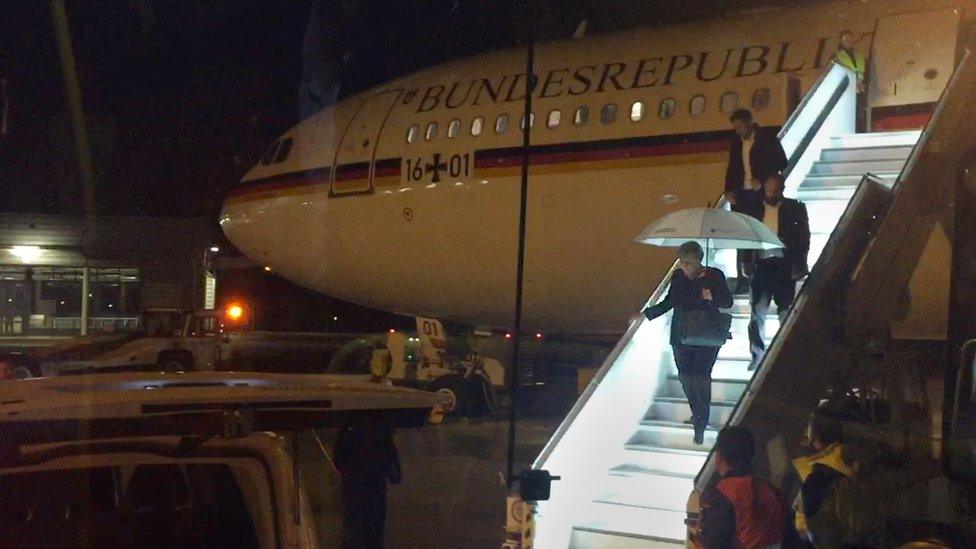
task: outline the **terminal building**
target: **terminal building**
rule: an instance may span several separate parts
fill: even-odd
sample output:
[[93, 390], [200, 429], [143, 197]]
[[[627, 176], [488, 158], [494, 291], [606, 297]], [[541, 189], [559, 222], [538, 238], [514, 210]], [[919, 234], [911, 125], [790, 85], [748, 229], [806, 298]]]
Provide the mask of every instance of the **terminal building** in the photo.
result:
[[140, 310], [152, 307], [194, 309], [213, 305], [215, 285], [207, 267], [212, 260], [213, 234], [210, 220], [203, 218], [180, 218], [101, 216], [94, 221], [89, 245], [85, 245], [85, 224], [80, 217], [30, 214], [0, 214], [0, 337], [49, 336], [77, 335], [92, 330], [123, 330], [135, 327]]

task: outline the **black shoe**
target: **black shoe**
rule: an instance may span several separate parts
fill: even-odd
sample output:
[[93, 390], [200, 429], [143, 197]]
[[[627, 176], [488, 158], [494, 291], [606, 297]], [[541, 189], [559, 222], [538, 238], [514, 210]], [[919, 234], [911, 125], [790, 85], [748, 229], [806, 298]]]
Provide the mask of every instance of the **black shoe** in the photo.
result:
[[685, 424], [692, 425], [695, 423], [695, 417], [693, 416], [684, 421], [683, 423]]
[[693, 443], [697, 445], [702, 445], [704, 442], [704, 428], [695, 427]]

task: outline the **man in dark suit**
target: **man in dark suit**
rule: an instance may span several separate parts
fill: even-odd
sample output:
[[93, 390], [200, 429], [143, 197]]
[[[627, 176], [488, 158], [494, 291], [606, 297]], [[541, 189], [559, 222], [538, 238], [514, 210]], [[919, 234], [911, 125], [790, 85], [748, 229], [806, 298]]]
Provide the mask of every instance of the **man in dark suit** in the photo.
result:
[[763, 355], [765, 348], [763, 337], [764, 323], [771, 301], [775, 299], [781, 323], [795, 299], [796, 282], [808, 274], [807, 256], [810, 244], [810, 232], [806, 206], [799, 201], [782, 197], [785, 181], [782, 175], [777, 173], [767, 175], [761, 191], [742, 192], [737, 203], [740, 212], [750, 215], [761, 221], [775, 233], [785, 245], [785, 249], [757, 251], [751, 288], [751, 318], [749, 326], [750, 347], [753, 359], [749, 369], [754, 369]]
[[[769, 175], [782, 172], [786, 168], [787, 158], [776, 133], [770, 129], [760, 128], [753, 120], [752, 112], [745, 109], [737, 109], [729, 118], [735, 134], [730, 144], [730, 151], [725, 182], [725, 194], [734, 211], [741, 211], [737, 204], [741, 193], [748, 190], [758, 190]], [[748, 289], [748, 277], [751, 273], [752, 255], [746, 251], [738, 252], [736, 294], [745, 294]]]

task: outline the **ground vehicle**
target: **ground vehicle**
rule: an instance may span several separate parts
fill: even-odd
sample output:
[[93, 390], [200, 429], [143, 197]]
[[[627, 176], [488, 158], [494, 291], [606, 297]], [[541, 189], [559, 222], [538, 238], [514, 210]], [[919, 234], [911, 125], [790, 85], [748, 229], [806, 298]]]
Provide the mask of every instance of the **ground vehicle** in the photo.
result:
[[369, 359], [374, 348], [385, 347], [391, 351], [392, 367], [390, 377], [396, 384], [443, 393], [448, 398], [447, 413], [464, 413], [495, 408], [495, 389], [504, 386], [504, 369], [497, 360], [471, 353], [456, 357], [447, 352], [446, 334], [440, 322], [433, 319], [417, 318], [418, 336], [398, 331], [370, 335], [249, 331], [249, 314], [242, 305], [234, 303], [220, 311], [202, 310], [190, 313], [176, 309], [155, 309], [144, 311], [137, 334], [113, 334], [90, 339], [76, 340], [18, 360], [28, 365], [16, 377], [121, 371], [247, 371], [303, 373], [369, 374]]
[[265, 431], [293, 431], [346, 424], [394, 424], [399, 427], [421, 427], [439, 397], [424, 392], [352, 381], [347, 378], [314, 376], [199, 372], [188, 374], [111, 374], [0, 382], [0, 424], [5, 434], [0, 460], [0, 491], [7, 506], [0, 523], [0, 542], [6, 547], [57, 547], [71, 545], [171, 546], [312, 548], [318, 546], [310, 504], [296, 474], [295, 455], [287, 450], [282, 437]]
[[153, 370], [170, 372], [220, 369], [218, 363], [226, 354], [223, 348], [230, 342], [223, 334], [218, 314], [207, 310], [190, 313], [174, 308], [161, 308], [145, 310], [140, 319], [139, 331], [133, 333], [111, 334], [92, 339], [78, 339], [40, 352], [33, 356], [36, 371], [43, 375], [58, 375], [68, 373], [146, 370]]

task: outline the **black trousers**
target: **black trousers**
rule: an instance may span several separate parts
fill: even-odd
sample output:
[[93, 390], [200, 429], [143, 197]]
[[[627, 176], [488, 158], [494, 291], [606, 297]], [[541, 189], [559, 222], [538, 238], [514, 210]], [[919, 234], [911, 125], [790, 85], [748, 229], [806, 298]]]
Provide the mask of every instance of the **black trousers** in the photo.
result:
[[751, 314], [749, 327], [750, 351], [755, 365], [765, 352], [765, 345], [763, 337], [765, 320], [768, 313], [771, 302], [775, 300], [778, 310], [778, 315], [781, 323], [785, 317], [794, 300], [796, 291], [796, 282], [792, 279], [790, 264], [785, 258], [768, 258], [755, 261], [755, 273], [751, 283]]
[[718, 355], [720, 347], [691, 346], [678, 344], [672, 345], [680, 382], [692, 412], [692, 421], [696, 430], [703, 430], [708, 423], [710, 414], [711, 388], [711, 372]]
[[384, 547], [384, 535], [386, 512], [386, 499], [387, 479], [382, 473], [350, 471], [343, 471], [341, 483], [341, 500], [343, 508], [343, 532], [341, 549], [375, 549]]

